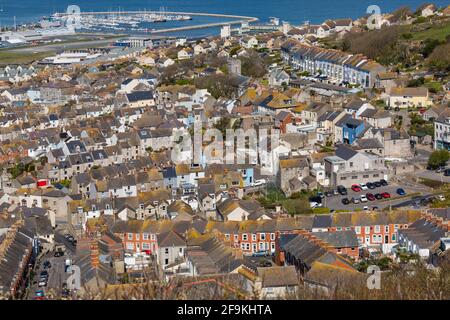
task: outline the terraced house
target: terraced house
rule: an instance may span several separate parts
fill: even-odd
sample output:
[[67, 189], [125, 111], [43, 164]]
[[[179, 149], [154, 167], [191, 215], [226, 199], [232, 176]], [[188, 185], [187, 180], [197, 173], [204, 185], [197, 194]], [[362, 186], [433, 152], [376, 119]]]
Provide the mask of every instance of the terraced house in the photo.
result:
[[348, 83], [358, 85], [364, 88], [371, 88], [375, 86], [378, 73], [386, 72], [386, 68], [374, 61], [360, 54], [354, 55], [335, 50], [331, 50], [302, 44], [293, 45], [291, 41], [289, 44], [284, 47], [284, 58], [291, 64], [294, 69], [308, 72], [313, 75], [319, 74], [327, 77], [334, 82], [339, 83]]

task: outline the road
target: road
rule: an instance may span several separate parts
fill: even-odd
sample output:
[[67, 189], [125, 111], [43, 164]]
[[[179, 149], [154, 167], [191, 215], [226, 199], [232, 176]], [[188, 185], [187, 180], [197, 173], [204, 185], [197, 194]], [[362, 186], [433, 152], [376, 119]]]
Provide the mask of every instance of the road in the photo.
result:
[[[30, 293], [29, 298], [34, 300], [36, 290], [39, 289], [43, 290], [46, 295], [50, 290], [57, 295], [61, 294], [62, 287], [63, 283], [68, 279], [69, 274], [65, 272], [65, 259], [71, 257], [69, 253], [61, 257], [54, 257], [54, 252], [50, 252], [41, 259], [41, 264], [36, 267], [36, 273], [33, 279]], [[43, 263], [48, 260], [51, 264], [51, 268], [47, 269], [49, 275], [48, 279], [47, 286], [43, 287], [38, 287], [38, 283], [40, 274], [44, 270]]]
[[[395, 191], [402, 186], [391, 184], [387, 186], [359, 192], [355, 192], [348, 188], [348, 196], [341, 196], [341, 195], [329, 197], [325, 197], [323, 201], [324, 207], [328, 207], [332, 210], [352, 210], [361, 209], [365, 206], [372, 208], [376, 206], [380, 209], [385, 208], [391, 206], [397, 206], [402, 203], [410, 200], [410, 198], [403, 197], [399, 199], [397, 198], [401, 197]], [[343, 198], [348, 198], [350, 201], [352, 197], [359, 198], [361, 195], [369, 193], [376, 194], [376, 193], [387, 192], [391, 194], [391, 198], [390, 199], [370, 201], [363, 203], [354, 204], [352, 203], [345, 205], [341, 202]], [[410, 187], [401, 187], [409, 194], [414, 194], [412, 193], [422, 192], [422, 190], [418, 190], [414, 188]]]
[[419, 171], [415, 173], [416, 178], [417, 177], [438, 181], [445, 183], [450, 183], [450, 176], [444, 176], [443, 172], [439, 173], [436, 172], [432, 170], [422, 170], [424, 171]]

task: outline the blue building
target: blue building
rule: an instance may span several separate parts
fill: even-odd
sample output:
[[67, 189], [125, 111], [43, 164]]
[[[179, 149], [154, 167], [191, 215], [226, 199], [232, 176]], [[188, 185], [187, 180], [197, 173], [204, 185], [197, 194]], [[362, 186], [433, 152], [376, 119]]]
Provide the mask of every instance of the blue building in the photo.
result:
[[369, 125], [363, 121], [358, 119], [353, 118], [352, 115], [346, 115], [337, 122], [336, 126], [342, 128], [342, 133], [341, 142], [352, 145], [356, 140], [358, 138], [362, 136], [364, 132], [368, 129]]

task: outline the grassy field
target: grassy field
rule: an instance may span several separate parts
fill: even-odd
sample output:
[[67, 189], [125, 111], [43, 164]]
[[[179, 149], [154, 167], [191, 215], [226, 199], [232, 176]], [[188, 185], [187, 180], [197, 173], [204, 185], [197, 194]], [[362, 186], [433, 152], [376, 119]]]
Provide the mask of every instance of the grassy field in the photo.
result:
[[433, 25], [430, 29], [418, 32], [412, 33], [412, 37], [415, 41], [416, 40], [435, 39], [441, 41], [445, 41], [446, 37], [450, 35], [450, 22], [446, 22], [438, 25]]
[[20, 53], [14, 52], [7, 50], [0, 50], [0, 65], [13, 64], [27, 64], [36, 61], [41, 60], [44, 58], [56, 54], [53, 52], [25, 53]]

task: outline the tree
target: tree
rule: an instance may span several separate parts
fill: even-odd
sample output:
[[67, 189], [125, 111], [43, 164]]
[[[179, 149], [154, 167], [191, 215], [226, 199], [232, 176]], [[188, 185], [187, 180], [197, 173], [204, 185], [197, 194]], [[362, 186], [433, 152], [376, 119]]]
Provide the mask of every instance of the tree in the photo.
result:
[[446, 150], [437, 150], [433, 152], [432, 152], [429, 158], [428, 163], [433, 169], [437, 168], [441, 166], [445, 166], [446, 162], [449, 160], [450, 156], [449, 152]]

